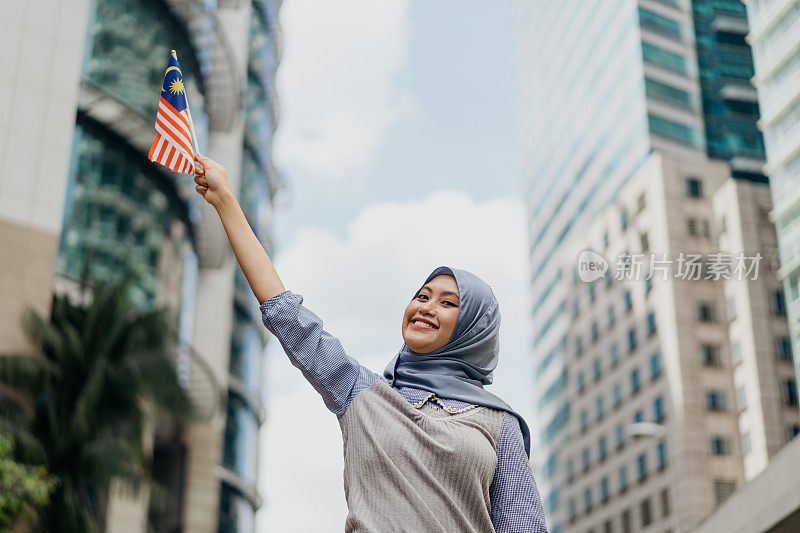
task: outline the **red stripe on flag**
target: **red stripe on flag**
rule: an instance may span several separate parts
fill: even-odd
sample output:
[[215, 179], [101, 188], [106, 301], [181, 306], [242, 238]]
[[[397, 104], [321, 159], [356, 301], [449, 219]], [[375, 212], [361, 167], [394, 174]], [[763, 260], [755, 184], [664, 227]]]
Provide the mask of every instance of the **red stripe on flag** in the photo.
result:
[[180, 112], [179, 112], [166, 100], [162, 97], [160, 97], [160, 104], [163, 104], [165, 108], [171, 112], [177, 117], [182, 118], [187, 129], [190, 127], [188, 119], [182, 116]]
[[156, 121], [156, 129], [166, 136], [171, 141], [178, 145], [189, 153], [192, 153], [191, 147], [191, 143], [188, 139], [181, 135], [176, 134], [174, 130], [174, 126], [171, 126], [170, 123], [164, 122], [162, 115], [158, 115]]
[[185, 135], [186, 140], [191, 144], [191, 135], [190, 128], [187, 121], [183, 120], [181, 116], [176, 115], [164, 106], [159, 106], [157, 117], [167, 121], [175, 127], [175, 129]]

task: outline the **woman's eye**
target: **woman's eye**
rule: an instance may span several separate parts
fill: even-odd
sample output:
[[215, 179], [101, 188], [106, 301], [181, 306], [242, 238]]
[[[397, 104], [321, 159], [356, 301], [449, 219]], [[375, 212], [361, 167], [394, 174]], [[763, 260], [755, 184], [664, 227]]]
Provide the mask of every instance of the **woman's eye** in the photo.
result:
[[458, 305], [454, 303], [449, 301], [445, 301], [445, 303], [449, 304], [455, 307], [458, 307]]

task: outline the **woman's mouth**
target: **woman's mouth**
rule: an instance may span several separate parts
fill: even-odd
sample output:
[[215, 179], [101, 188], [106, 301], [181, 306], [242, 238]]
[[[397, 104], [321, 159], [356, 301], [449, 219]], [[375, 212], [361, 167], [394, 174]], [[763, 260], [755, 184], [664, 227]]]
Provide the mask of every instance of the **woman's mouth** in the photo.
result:
[[421, 321], [417, 320], [410, 321], [410, 325], [418, 329], [433, 330], [439, 329], [436, 327], [431, 325], [431, 324]]

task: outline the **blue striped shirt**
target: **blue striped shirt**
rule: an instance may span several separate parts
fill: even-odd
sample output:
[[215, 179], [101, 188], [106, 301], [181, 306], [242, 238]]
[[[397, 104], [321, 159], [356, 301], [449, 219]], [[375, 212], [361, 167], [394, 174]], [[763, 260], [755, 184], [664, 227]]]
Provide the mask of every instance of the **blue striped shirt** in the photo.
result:
[[[339, 340], [324, 330], [322, 320], [302, 304], [303, 297], [288, 290], [269, 299], [260, 306], [263, 323], [280, 342], [291, 363], [300, 370], [306, 379], [321, 396], [327, 408], [339, 417], [343, 416], [354, 397], [378, 379], [386, 379], [361, 365], [355, 358], [346, 354]], [[498, 462], [490, 490], [491, 518], [496, 532], [547, 532], [543, 508], [531, 467], [525, 452], [522, 433], [517, 418], [504, 411], [497, 451]], [[469, 407], [470, 403], [446, 398], [438, 398], [429, 391], [408, 387], [394, 389], [416, 407], [428, 404], [454, 413]]]

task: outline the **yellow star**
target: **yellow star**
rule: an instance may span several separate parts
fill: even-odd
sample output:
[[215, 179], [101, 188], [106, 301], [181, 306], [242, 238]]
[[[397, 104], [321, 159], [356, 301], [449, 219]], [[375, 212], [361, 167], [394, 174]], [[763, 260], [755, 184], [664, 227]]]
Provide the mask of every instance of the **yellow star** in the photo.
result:
[[182, 79], [179, 78], [170, 83], [170, 92], [174, 95], [180, 94], [180, 93], [184, 92], [184, 85]]

